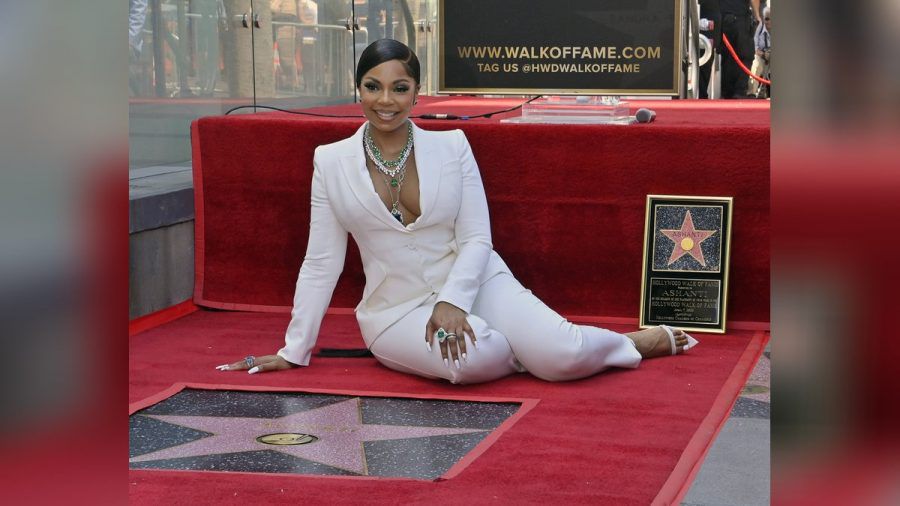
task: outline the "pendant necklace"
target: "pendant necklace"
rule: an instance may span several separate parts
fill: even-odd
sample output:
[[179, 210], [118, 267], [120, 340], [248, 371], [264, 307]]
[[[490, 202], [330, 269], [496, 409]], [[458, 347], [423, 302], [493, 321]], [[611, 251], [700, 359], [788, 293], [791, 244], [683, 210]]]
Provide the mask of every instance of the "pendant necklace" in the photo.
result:
[[[403, 181], [405, 177], [407, 162], [413, 147], [413, 135], [411, 122], [407, 122], [407, 141], [397, 160], [385, 160], [370, 133], [370, 126], [366, 126], [364, 138], [364, 147], [367, 155], [381, 175], [387, 187], [391, 201], [390, 214], [402, 224], [403, 220], [403, 215], [399, 208], [399, 199]], [[396, 188], [396, 198], [394, 192]]]
[[[399, 200], [400, 192], [406, 171], [404, 166], [399, 173], [399, 177], [389, 181], [387, 177], [382, 173], [381, 176], [387, 186], [392, 203], [390, 211], [391, 215], [399, 222], [403, 225], [403, 216], [402, 212], [399, 208]], [[396, 188], [396, 198], [392, 188]]]

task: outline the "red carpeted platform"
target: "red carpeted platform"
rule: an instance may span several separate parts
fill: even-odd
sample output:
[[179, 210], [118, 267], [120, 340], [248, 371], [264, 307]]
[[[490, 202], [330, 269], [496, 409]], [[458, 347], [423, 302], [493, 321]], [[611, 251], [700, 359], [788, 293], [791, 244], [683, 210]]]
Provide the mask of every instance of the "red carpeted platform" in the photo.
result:
[[[646, 361], [637, 371], [611, 371], [580, 381], [558, 385], [520, 374], [491, 384], [460, 387], [394, 373], [371, 359], [314, 358], [311, 367], [275, 374], [250, 375], [215, 371], [214, 366], [246, 355], [271, 353], [281, 345], [294, 283], [306, 244], [312, 152], [316, 145], [349, 136], [362, 120], [308, 119], [279, 114], [201, 119], [193, 129], [197, 214], [195, 303], [208, 308], [266, 311], [234, 312], [178, 307], [173, 311], [190, 314], [151, 329], [153, 323], [167, 320], [165, 313], [141, 321], [131, 339], [130, 400], [136, 402], [178, 383], [221, 383], [262, 386], [541, 399], [540, 403], [459, 475], [448, 481], [364, 480], [198, 472], [130, 471], [130, 499], [136, 503], [175, 503], [308, 502], [312, 504], [457, 504], [561, 502], [567, 504], [669, 504], [682, 496], [768, 338], [769, 303], [768, 210], [768, 105], [757, 102], [681, 102], [646, 103], [657, 110], [658, 122], [649, 125], [617, 126], [508, 125], [492, 120], [418, 122], [427, 129], [464, 128], [480, 164], [491, 208], [495, 247], [526, 286], [562, 312], [621, 331], [634, 330], [638, 308], [645, 197], [647, 193], [734, 196], [734, 211], [728, 334], [698, 336], [703, 344], [684, 357]], [[362, 342], [349, 308], [356, 304], [364, 280], [353, 248], [320, 335], [320, 347], [360, 346]], [[516, 100], [424, 99], [419, 112], [475, 113], [501, 109]], [[329, 110], [353, 114], [354, 105]]]

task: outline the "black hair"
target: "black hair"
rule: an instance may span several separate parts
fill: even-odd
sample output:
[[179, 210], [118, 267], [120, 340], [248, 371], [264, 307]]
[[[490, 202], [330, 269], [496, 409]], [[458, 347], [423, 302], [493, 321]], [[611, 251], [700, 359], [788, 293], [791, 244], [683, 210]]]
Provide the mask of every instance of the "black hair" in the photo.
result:
[[370, 44], [362, 53], [357, 66], [356, 79], [356, 87], [359, 88], [364, 75], [373, 68], [387, 61], [396, 60], [402, 63], [408, 75], [413, 78], [417, 85], [420, 83], [420, 64], [418, 59], [414, 52], [406, 45], [394, 39], [379, 39]]

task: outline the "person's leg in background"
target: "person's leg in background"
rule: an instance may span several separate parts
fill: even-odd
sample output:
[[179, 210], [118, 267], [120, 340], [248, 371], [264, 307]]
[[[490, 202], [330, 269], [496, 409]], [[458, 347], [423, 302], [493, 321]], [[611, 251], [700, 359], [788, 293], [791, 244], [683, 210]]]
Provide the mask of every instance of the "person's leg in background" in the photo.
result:
[[[749, 68], [752, 62], [753, 54], [753, 45], [750, 18], [749, 14], [745, 15], [730, 14], [723, 14], [722, 25], [722, 32], [729, 40], [740, 60]], [[734, 60], [733, 56], [725, 49], [723, 45], [722, 80], [722, 98], [746, 98], [747, 92], [747, 75]]]
[[[736, 48], [741, 60], [746, 68], [750, 69], [753, 63], [755, 52], [753, 37], [752, 16], [746, 16], [742, 18], [742, 27], [739, 32], [740, 36]], [[741, 69], [739, 69], [742, 79], [743, 86], [739, 85], [736, 91], [736, 98], [748, 98], [748, 92], [749, 76]]]
[[[757, 76], [765, 78], [767, 73], [767, 69], [768, 65], [763, 54], [756, 54], [750, 72]], [[765, 88], [762, 83], [748, 76], [748, 94], [758, 98], [766, 98]]]
[[276, 29], [276, 42], [279, 60], [279, 65], [281, 72], [281, 81], [282, 87], [288, 91], [296, 91], [298, 87], [298, 76], [297, 67], [295, 63], [296, 33], [295, 27], [291, 26], [281, 26]]

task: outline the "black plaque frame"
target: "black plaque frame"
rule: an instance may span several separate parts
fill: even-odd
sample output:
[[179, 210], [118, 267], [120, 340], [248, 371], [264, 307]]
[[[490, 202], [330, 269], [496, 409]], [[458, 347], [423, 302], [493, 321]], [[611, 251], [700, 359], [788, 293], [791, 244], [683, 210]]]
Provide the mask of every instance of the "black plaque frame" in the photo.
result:
[[729, 271], [733, 197], [648, 195], [646, 205], [640, 313], [639, 323], [642, 329], [661, 324], [671, 325], [690, 331], [724, 333], [726, 326], [728, 275]]
[[[547, 2], [512, 0], [439, 0], [439, 72], [437, 93], [443, 94], [646, 95], [678, 96], [683, 78], [681, 70], [683, 46], [683, 0], [649, 0], [645, 2], [623, 2], [619, 0], [565, 0], [561, 2]], [[505, 52], [480, 55], [460, 52], [460, 48], [495, 48]], [[636, 52], [639, 48], [654, 48], [662, 50], [658, 58], [639, 58]], [[479, 65], [497, 65], [498, 71], [485, 73]], [[508, 48], [518, 50], [515, 56], [504, 51]], [[585, 49], [590, 49], [590, 57], [586, 57]], [[622, 65], [632, 65], [624, 72]], [[634, 72], [635, 63], [641, 68]]]

